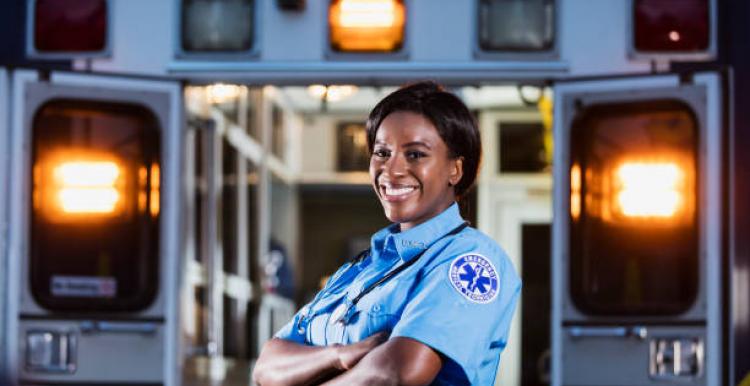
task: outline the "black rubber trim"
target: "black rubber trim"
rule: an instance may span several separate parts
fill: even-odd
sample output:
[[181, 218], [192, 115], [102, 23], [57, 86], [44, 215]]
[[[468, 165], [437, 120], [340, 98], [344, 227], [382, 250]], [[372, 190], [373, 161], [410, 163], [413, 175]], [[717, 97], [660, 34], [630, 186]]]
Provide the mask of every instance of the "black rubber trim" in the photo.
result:
[[616, 321], [612, 321], [563, 321], [562, 326], [565, 327], [592, 327], [633, 326], [662, 326], [666, 327], [677, 326], [697, 327], [702, 326], [706, 326], [706, 320], [688, 320], [684, 321], [676, 320], [638, 320]]
[[68, 321], [108, 321], [129, 322], [138, 323], [142, 322], [165, 323], [165, 317], [128, 317], [121, 315], [106, 315], [98, 314], [94, 315], [76, 314], [48, 314], [44, 315], [26, 314], [20, 314], [20, 320], [54, 320], [59, 321], [63, 320]]

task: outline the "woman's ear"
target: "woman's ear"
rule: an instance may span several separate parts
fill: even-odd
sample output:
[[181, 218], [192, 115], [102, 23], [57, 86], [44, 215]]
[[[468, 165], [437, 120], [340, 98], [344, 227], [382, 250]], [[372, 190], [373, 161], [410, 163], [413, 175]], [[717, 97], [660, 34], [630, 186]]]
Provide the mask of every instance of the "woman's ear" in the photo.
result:
[[455, 186], [461, 181], [463, 174], [463, 165], [464, 157], [458, 157], [452, 160], [450, 176], [449, 177], [449, 186]]

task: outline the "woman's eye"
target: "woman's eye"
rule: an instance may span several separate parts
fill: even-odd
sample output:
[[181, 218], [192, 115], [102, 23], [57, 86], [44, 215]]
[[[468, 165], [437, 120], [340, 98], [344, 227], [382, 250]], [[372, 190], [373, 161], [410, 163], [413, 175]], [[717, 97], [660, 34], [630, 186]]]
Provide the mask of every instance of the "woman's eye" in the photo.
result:
[[373, 156], [380, 158], [383, 158], [388, 157], [389, 153], [387, 150], [381, 149], [377, 149], [373, 152]]
[[419, 151], [411, 151], [406, 154], [409, 159], [411, 159], [415, 160], [420, 159], [426, 156], [426, 153]]

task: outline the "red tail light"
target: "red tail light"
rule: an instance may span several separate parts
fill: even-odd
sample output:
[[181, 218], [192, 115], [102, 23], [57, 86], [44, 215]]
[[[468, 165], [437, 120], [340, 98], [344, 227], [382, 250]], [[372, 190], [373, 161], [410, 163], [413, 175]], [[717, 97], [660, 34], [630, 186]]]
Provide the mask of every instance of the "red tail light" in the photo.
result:
[[52, 53], [73, 52], [92, 53], [105, 50], [107, 41], [108, 5], [106, 0], [37, 0], [34, 5], [33, 12], [33, 29], [34, 33], [33, 42], [35, 51], [42, 53]]
[[642, 52], [691, 52], [707, 50], [709, 46], [710, 36], [710, 7], [709, 0], [635, 0], [633, 13], [634, 21], [634, 41], [635, 49]]

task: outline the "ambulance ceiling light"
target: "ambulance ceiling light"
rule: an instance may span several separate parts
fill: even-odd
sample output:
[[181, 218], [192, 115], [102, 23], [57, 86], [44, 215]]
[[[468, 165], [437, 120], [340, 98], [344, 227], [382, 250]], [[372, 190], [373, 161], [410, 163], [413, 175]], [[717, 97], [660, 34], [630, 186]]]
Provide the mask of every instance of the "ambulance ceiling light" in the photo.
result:
[[328, 86], [322, 85], [310, 85], [307, 89], [309, 95], [313, 98], [330, 102], [338, 102], [349, 98], [356, 94], [359, 89], [353, 85], [332, 85]]
[[229, 84], [218, 83], [206, 86], [205, 91], [208, 102], [212, 104], [221, 104], [231, 102], [237, 100], [244, 91], [243, 86]]

